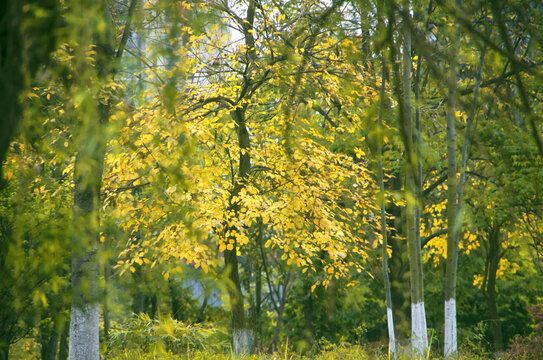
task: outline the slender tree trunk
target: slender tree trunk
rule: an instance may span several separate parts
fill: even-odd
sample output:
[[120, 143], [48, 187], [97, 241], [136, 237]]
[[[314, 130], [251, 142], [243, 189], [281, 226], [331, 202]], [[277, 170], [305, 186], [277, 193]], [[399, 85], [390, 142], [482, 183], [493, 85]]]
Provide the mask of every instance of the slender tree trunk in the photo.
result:
[[153, 319], [157, 317], [158, 305], [158, 300], [157, 295], [158, 294], [154, 293], [150, 296], [150, 300], [149, 298], [150, 303], [149, 316]]
[[104, 334], [104, 339], [107, 340], [110, 332], [111, 325], [111, 321], [109, 311], [109, 306], [108, 302], [109, 296], [109, 290], [111, 274], [111, 265], [108, 258], [105, 262], [104, 269], [104, 279], [105, 287], [104, 291], [103, 310]]
[[253, 337], [252, 330], [248, 329], [246, 322], [246, 319], [240, 281], [239, 276], [237, 255], [236, 253], [237, 243], [232, 250], [225, 250], [224, 255], [226, 269], [230, 283], [228, 287], [228, 291], [230, 299], [232, 331], [233, 337], [233, 350], [235, 354], [245, 354], [251, 352]]
[[285, 302], [281, 301], [281, 304], [277, 313], [278, 314], [277, 323], [274, 331], [274, 335], [271, 346], [271, 351], [272, 353], [276, 351], [277, 351], [280, 332], [282, 327], [282, 319], [284, 311], [284, 303]]
[[[451, 219], [452, 214], [448, 214], [448, 219], [449, 223], [448, 228], [447, 249], [450, 250], [452, 245], [454, 250], [451, 256], [447, 255], [445, 283], [444, 325], [445, 323], [444, 354], [445, 358], [455, 357], [457, 353], [457, 332], [456, 309], [456, 282], [458, 255], [458, 246], [460, 238], [462, 223], [462, 218], [463, 194], [466, 175], [467, 162], [469, 158], [469, 154], [468, 150], [470, 143], [470, 139], [471, 130], [475, 117], [477, 106], [482, 69], [485, 53], [486, 43], [481, 53], [478, 69], [478, 73], [475, 82], [473, 105], [467, 123], [462, 149], [462, 158], [460, 168], [460, 178], [458, 184], [455, 184], [457, 193], [457, 197], [454, 211], [455, 211], [454, 219]], [[455, 111], [454, 105], [451, 105], [451, 97], [456, 97], [456, 94], [449, 94], [449, 103], [448, 116]], [[452, 184], [448, 183], [448, 202], [452, 201]], [[448, 163], [449, 168], [448, 178], [452, 176], [451, 172], [452, 166]], [[449, 204], [448, 212], [453, 210]], [[452, 136], [448, 130], [447, 137]], [[454, 86], [456, 90], [456, 79]]]
[[[388, 212], [394, 220], [390, 227], [390, 237], [387, 236], [387, 241], [392, 250], [392, 255], [388, 264], [390, 272], [390, 284], [392, 307], [394, 318], [395, 333], [398, 342], [410, 338], [410, 302], [407, 297], [409, 296], [409, 267], [407, 245], [403, 238], [405, 231], [405, 214], [402, 214], [402, 208], [394, 203], [390, 203]], [[391, 191], [398, 192], [402, 192], [402, 181], [401, 176], [398, 172], [391, 181], [392, 182]]]
[[178, 321], [182, 321], [183, 319], [183, 312], [182, 305], [179, 299], [179, 292], [177, 289], [178, 285], [170, 278], [169, 280], [169, 284], [168, 284], [170, 292], [169, 291], [170, 295], [171, 314], [172, 318]]
[[448, 358], [456, 356], [457, 348], [456, 296], [456, 280], [458, 256], [458, 231], [461, 224], [458, 223], [457, 196], [457, 174], [456, 132], [455, 128], [456, 108], [457, 56], [456, 51], [458, 43], [456, 29], [452, 29], [452, 39], [449, 51], [448, 94], [448, 100], [446, 120], [447, 120], [447, 143], [448, 177], [447, 183], [448, 189], [447, 218], [448, 223], [447, 242], [447, 252], [444, 295], [445, 299], [444, 304], [444, 357]]
[[[412, 83], [411, 80], [412, 64], [411, 55], [411, 35], [410, 30], [406, 23], [402, 25], [403, 44], [403, 78], [402, 82], [403, 94], [403, 118], [404, 136], [406, 143], [407, 160], [406, 169], [406, 190], [407, 208], [406, 213], [408, 250], [409, 254], [411, 297], [411, 333], [413, 350], [420, 356], [425, 356], [428, 347], [425, 310], [424, 302], [422, 258], [421, 252], [420, 241], [417, 237], [418, 230], [417, 229], [417, 179], [417, 160], [414, 152], [412, 115], [411, 92]], [[409, 0], [404, 0], [404, 9], [408, 14], [410, 7]]]
[[[261, 316], [262, 308], [262, 269], [261, 262], [257, 262], [257, 265], [255, 277], [255, 334], [256, 338], [255, 343], [256, 348], [259, 349], [260, 345], [262, 342], [262, 320]], [[262, 246], [263, 238], [263, 223], [261, 217], [258, 221], [258, 227], [257, 245], [259, 249]]]
[[336, 314], [337, 298], [337, 286], [335, 278], [331, 278], [329, 283], [326, 289], [327, 291], [327, 300], [328, 298], [327, 310], [328, 330], [331, 338], [335, 338], [337, 329], [337, 318]]
[[[132, 275], [134, 292], [132, 298], [132, 310], [134, 314], [140, 314], [144, 313], [145, 305], [145, 295], [143, 291], [143, 280], [142, 271], [141, 267], [137, 267], [135, 272]], [[170, 281], [170, 288], [171, 286], [171, 279]]]
[[309, 349], [312, 347], [314, 338], [314, 330], [313, 307], [313, 298], [311, 290], [311, 284], [308, 280], [304, 280], [303, 287], [303, 302], [302, 302], [304, 317], [304, 335]]
[[488, 233], [489, 249], [487, 256], [487, 263], [485, 296], [487, 304], [493, 337], [494, 347], [494, 352], [499, 355], [503, 350], [503, 338], [500, 318], [499, 316], [496, 299], [496, 284], [497, 272], [501, 256], [501, 250], [500, 228], [496, 226], [490, 229]]
[[68, 322], [66, 322], [62, 330], [60, 338], [59, 347], [58, 360], [64, 360], [68, 359], [69, 351], [69, 342], [68, 338], [69, 336], [70, 326]]
[[[239, 275], [239, 266], [237, 256], [237, 240], [235, 235], [228, 238], [229, 243], [233, 245], [233, 249], [224, 251], [225, 266], [230, 282], [228, 289], [230, 299], [233, 340], [233, 349], [235, 354], [251, 353], [253, 345], [253, 331], [248, 326], [244, 308], [244, 304]], [[245, 185], [250, 167], [250, 139], [245, 120], [245, 108], [239, 109], [231, 111], [232, 118], [236, 125], [240, 150], [238, 175], [232, 193], [232, 198], [238, 195]], [[235, 217], [239, 216], [240, 206], [236, 203], [232, 203], [229, 209], [233, 211]], [[226, 227], [231, 233], [235, 233], [238, 229], [231, 227]]]
[[[273, 340], [271, 346], [271, 351], [273, 352], [277, 351], [280, 332], [282, 328], [282, 320], [287, 299], [288, 294], [293, 280], [294, 274], [292, 267], [282, 287], [279, 282], [276, 292], [271, 288], [271, 296], [273, 297], [275, 293], [278, 298], [279, 304], [274, 303], [274, 307], [277, 313], [278, 317]], [[335, 293], [333, 296], [329, 297], [329, 299], [334, 298], [331, 301], [335, 302]], [[336, 319], [330, 320], [329, 316], [329, 322], [334, 323]], [[268, 279], [268, 283], [271, 284], [269, 277]], [[330, 312], [328, 314], [330, 317]]]
[[[244, 309], [244, 304], [239, 275], [239, 266], [237, 258], [237, 254], [238, 248], [236, 236], [234, 235], [227, 240], [233, 245], [233, 249], [224, 251], [225, 266], [231, 283], [229, 287], [229, 293], [231, 308], [231, 313], [233, 340], [233, 350], [235, 354], [251, 353], [253, 349], [254, 339], [253, 329], [248, 326]], [[240, 148], [238, 173], [231, 194], [231, 199], [239, 195], [240, 191], [245, 187], [250, 168], [250, 138], [246, 123], [245, 112], [246, 114], [246, 106], [232, 110], [230, 114], [235, 124], [237, 132], [239, 148]], [[242, 24], [244, 39], [248, 50], [247, 55], [247, 71], [248, 75], [244, 77], [242, 88], [249, 89], [253, 86], [250, 74], [250, 70], [256, 58], [255, 42], [253, 30], [253, 26], [256, 9], [255, 0], [250, 0], [247, 9], [246, 18]], [[240, 208], [239, 203], [231, 203], [229, 207], [234, 214], [235, 219], [239, 216]], [[226, 229], [235, 234], [237, 229], [226, 225]]]
[[53, 321], [46, 323], [43, 318], [39, 328], [39, 342], [41, 347], [40, 351], [40, 355], [42, 360], [55, 360], [58, 348], [59, 338], [59, 334]]
[[[396, 350], [396, 342], [394, 328], [394, 324], [392, 308], [392, 301], [390, 283], [388, 271], [388, 248], [385, 203], [384, 178], [384, 174], [382, 160], [383, 137], [382, 133], [383, 129], [383, 119], [385, 106], [386, 70], [386, 65], [383, 53], [382, 64], [382, 71], [380, 93], [380, 105], [378, 119], [378, 124], [380, 137], [378, 140], [378, 168], [380, 192], [380, 206], [381, 224], [382, 246], [382, 270], [384, 282], [386, 302], [387, 312], [387, 322], [389, 341], [389, 350], [394, 360], [397, 357]], [[381, 17], [379, 17], [380, 21], [382, 22]]]

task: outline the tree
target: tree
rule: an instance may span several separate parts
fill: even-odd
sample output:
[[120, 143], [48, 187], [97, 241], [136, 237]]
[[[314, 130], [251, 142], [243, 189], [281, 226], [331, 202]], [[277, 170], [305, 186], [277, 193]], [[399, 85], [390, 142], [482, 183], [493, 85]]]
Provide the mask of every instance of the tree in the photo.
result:
[[[118, 50], [114, 50], [111, 19], [106, 2], [100, 2], [90, 9], [95, 16], [86, 16], [89, 9], [85, 2], [74, 2], [69, 9], [72, 17], [74, 32], [74, 75], [80, 81], [68, 89], [72, 96], [73, 115], [76, 120], [75, 147], [77, 151], [74, 167], [74, 210], [72, 220], [74, 225], [72, 241], [72, 305], [71, 312], [69, 357], [75, 359], [99, 359], [100, 355], [99, 347], [98, 270], [97, 252], [100, 235], [100, 197], [106, 141], [106, 129], [113, 101], [111, 94], [114, 89], [112, 85], [117, 69], [116, 64], [122, 57], [129, 34], [133, 13], [138, 1], [132, 0], [129, 10], [127, 23]], [[81, 19], [87, 19], [88, 23], [81, 23]]]

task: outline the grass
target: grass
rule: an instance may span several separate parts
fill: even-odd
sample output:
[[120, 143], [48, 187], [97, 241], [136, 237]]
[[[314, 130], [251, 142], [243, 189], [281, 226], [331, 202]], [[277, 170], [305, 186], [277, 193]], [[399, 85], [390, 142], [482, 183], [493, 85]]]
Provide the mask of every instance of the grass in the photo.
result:
[[[130, 360], [134, 359], [151, 360], [160, 360], [164, 359], [179, 360], [310, 360], [389, 360], [390, 358], [386, 350], [384, 349], [367, 348], [359, 346], [340, 346], [328, 351], [324, 351], [312, 356], [291, 352], [286, 346], [282, 350], [272, 354], [264, 354], [242, 355], [237, 356], [232, 353], [220, 353], [208, 351], [188, 351], [182, 354], [162, 353], [146, 353], [136, 350], [128, 350], [109, 359], [116, 360]], [[471, 353], [465, 353], [459, 353], [458, 360], [482, 360], [487, 358]], [[397, 360], [409, 360], [414, 359], [406, 349], [400, 350]], [[443, 359], [440, 355], [432, 353], [428, 355], [427, 359]]]

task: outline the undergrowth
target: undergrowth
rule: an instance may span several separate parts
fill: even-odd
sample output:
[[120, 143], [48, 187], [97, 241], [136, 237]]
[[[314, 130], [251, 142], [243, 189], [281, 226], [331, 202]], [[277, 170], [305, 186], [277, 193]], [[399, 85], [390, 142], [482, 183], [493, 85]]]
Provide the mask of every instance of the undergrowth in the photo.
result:
[[[386, 346], [379, 345], [373, 346], [369, 344], [365, 346], [346, 344], [337, 345], [329, 342], [317, 342], [314, 349], [305, 353], [296, 352], [287, 340], [273, 355], [266, 353], [236, 356], [231, 351], [229, 334], [223, 329], [199, 324], [188, 324], [174, 320], [169, 317], [162, 318], [158, 321], [144, 314], [134, 316], [128, 321], [115, 327], [109, 337], [107, 351], [102, 355], [103, 359], [124, 360], [140, 359], [145, 360], [160, 360], [164, 359], [179, 360], [312, 360], [387, 360], [392, 358]], [[457, 360], [481, 360], [486, 358], [487, 353], [477, 350], [478, 341], [473, 341], [469, 347], [461, 347]], [[409, 360], [414, 358], [408, 348], [399, 348], [397, 360]], [[438, 348], [434, 348], [424, 359], [441, 359]]]

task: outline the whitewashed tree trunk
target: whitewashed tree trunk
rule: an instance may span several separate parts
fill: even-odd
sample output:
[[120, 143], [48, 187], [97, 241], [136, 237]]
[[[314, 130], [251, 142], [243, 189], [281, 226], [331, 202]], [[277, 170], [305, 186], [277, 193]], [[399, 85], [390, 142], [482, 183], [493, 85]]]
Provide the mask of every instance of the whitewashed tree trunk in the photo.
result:
[[[381, 223], [382, 245], [382, 269], [385, 289], [385, 293], [387, 309], [387, 323], [389, 339], [389, 350], [393, 360], [397, 358], [396, 344], [392, 306], [391, 290], [388, 269], [388, 250], [387, 252], [388, 243], [386, 221], [385, 201], [384, 178], [382, 159], [383, 135], [378, 140], [378, 166], [380, 193], [380, 207]], [[385, 105], [385, 88], [387, 73], [384, 54], [382, 54], [382, 71], [380, 93], [380, 104], [378, 120], [379, 133], [382, 134], [383, 127], [383, 120]], [[379, 24], [382, 31], [384, 28], [384, 22], [381, 13], [379, 16]]]
[[[412, 69], [411, 46], [411, 33], [404, 17], [404, 23], [402, 27], [403, 44], [402, 49], [402, 55], [403, 77], [402, 81], [403, 95], [403, 128], [407, 155], [406, 174], [406, 193], [407, 203], [406, 207], [407, 237], [409, 257], [411, 297], [411, 325], [412, 347], [417, 356], [425, 356], [428, 348], [426, 321], [424, 303], [424, 293], [422, 259], [420, 241], [417, 217], [418, 209], [417, 189], [418, 169], [416, 156], [414, 142], [418, 142], [418, 138], [413, 136], [413, 129], [411, 91], [412, 86], [411, 75]], [[409, 0], [405, 0], [403, 4], [405, 16], [409, 14], [410, 4]]]
[[235, 354], [248, 354], [253, 347], [254, 341], [254, 335], [252, 329], [233, 329], [233, 350]]
[[445, 314], [444, 323], [445, 321], [444, 353], [444, 357], [447, 358], [454, 357], [457, 352], [457, 330], [456, 311], [456, 307], [455, 298], [450, 298], [447, 300], [445, 300], [445, 309], [444, 307]]
[[69, 354], [69, 359], [74, 360], [100, 360], [99, 337], [99, 311], [97, 302], [81, 306], [73, 305], [71, 311], [70, 333]]
[[[83, 49], [91, 45], [96, 45], [96, 62], [89, 62], [87, 55], [75, 57], [75, 68], [85, 76], [80, 79], [79, 87], [74, 91], [87, 90], [93, 105], [87, 107], [82, 111], [73, 111], [76, 118], [76, 131], [74, 141], [78, 149], [74, 167], [74, 195], [72, 249], [72, 297], [69, 348], [69, 359], [74, 360], [96, 360], [100, 359], [99, 332], [98, 249], [100, 229], [100, 196], [106, 141], [106, 128], [110, 113], [109, 101], [99, 101], [100, 94], [88, 87], [98, 81], [113, 81], [117, 68], [117, 63], [121, 60], [124, 48], [129, 37], [132, 19], [138, 0], [131, 0], [127, 21], [118, 50], [114, 52], [114, 38], [111, 26], [113, 25], [106, 0], [93, 3], [81, 1], [73, 1], [71, 5], [74, 18], [81, 19], [80, 27], [85, 28], [85, 32], [75, 32], [80, 35], [76, 38], [79, 47]], [[96, 12], [91, 15], [100, 17], [104, 20], [105, 28], [100, 30], [94, 22], [84, 22], [89, 11]]]
[[457, 350], [457, 338], [456, 305], [455, 301], [456, 295], [456, 280], [458, 256], [458, 235], [461, 225], [459, 217], [459, 205], [457, 201], [457, 190], [458, 186], [457, 171], [457, 160], [455, 120], [456, 116], [457, 66], [457, 58], [458, 38], [456, 27], [451, 30], [451, 44], [449, 50], [448, 93], [447, 116], [446, 114], [447, 130], [448, 187], [447, 219], [448, 219], [446, 268], [445, 276], [444, 303], [444, 357], [448, 358], [456, 356]]
[[426, 322], [425, 309], [424, 301], [419, 302], [411, 304], [412, 328], [412, 345], [413, 349], [417, 356], [421, 357], [425, 356], [428, 350], [427, 331]]

